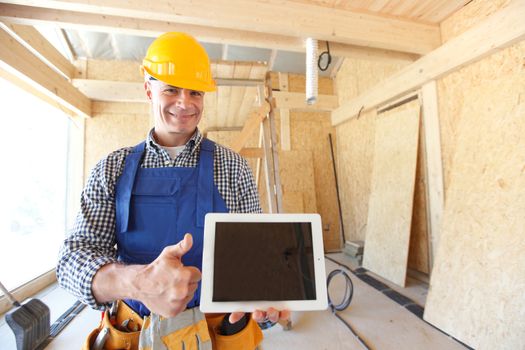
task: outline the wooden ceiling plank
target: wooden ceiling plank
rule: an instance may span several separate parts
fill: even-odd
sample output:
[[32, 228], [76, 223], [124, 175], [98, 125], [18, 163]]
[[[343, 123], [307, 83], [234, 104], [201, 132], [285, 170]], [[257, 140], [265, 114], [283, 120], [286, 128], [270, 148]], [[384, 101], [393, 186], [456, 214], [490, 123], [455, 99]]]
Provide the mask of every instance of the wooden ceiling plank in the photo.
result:
[[[249, 87], [245, 89], [243, 98], [241, 104], [239, 112], [239, 117], [237, 121], [238, 125], [243, 125], [247, 117], [250, 110], [255, 106], [257, 93], [257, 87]], [[266, 67], [252, 66], [249, 77], [254, 80], [260, 79], [261, 83], [260, 86], [264, 84], [265, 75], [267, 70]]]
[[[240, 111], [245, 94], [246, 90], [246, 87], [232, 87], [229, 106], [229, 126], [233, 126], [242, 125], [241, 121], [242, 115], [240, 115]], [[237, 66], [236, 64], [234, 72], [234, 79], [249, 79], [251, 70], [251, 66]]]
[[91, 117], [91, 101], [67, 81], [63, 76], [56, 72], [21, 44], [7, 32], [0, 27], [0, 42], [2, 49], [0, 52], [0, 68], [5, 70], [30, 84], [39, 91], [45, 94], [67, 108], [82, 116]]
[[[73, 12], [0, 3], [0, 19], [11, 22], [29, 25], [42, 24], [48, 24], [58, 25], [64, 28], [144, 36], [149, 37], [156, 37], [162, 33], [170, 31], [181, 31], [191, 33], [203, 42], [273, 49], [297, 52], [304, 52], [304, 40], [300, 38], [276, 34], [267, 34], [250, 31], [242, 31], [150, 20], [146, 19], [127, 18], [119, 16], [104, 16], [96, 14]], [[353, 58], [361, 58], [381, 61], [393, 59], [407, 61], [414, 61], [418, 55], [397, 51], [378, 49], [360, 46], [343, 44], [330, 41], [332, 55]]]
[[[313, 37], [319, 40], [328, 40], [347, 44], [420, 54], [424, 54], [432, 50], [440, 44], [439, 26], [424, 24], [404, 19], [387, 17], [368, 13], [328, 8], [320, 6], [299, 4], [291, 1], [271, 2], [260, 0], [247, 1], [243, 0], [197, 0], [190, 2], [179, 0], [160, 0], [149, 3], [147, 9], [139, 2], [130, 2], [99, 0], [51, 1], [42, 0], [37, 3], [40, 7], [96, 14], [100, 16], [120, 16], [203, 26], [241, 31], [253, 31], [264, 35], [271, 34], [279, 35], [283, 33], [300, 38]], [[20, 1], [6, 1], [10, 3], [20, 3]], [[258, 12], [253, 11], [255, 5]]]
[[[217, 118], [215, 126], [232, 126], [227, 123], [227, 119], [229, 114], [229, 101], [232, 87], [228, 86], [219, 86], [217, 89], [217, 96], [218, 101], [217, 106]], [[233, 77], [235, 67], [233, 63], [221, 63], [217, 65], [217, 76], [225, 78], [232, 79]]]
[[423, 20], [436, 23], [440, 23], [447, 18], [453, 14], [458, 10], [471, 1], [468, 0], [459, 0], [455, 1], [446, 1], [439, 6], [440, 7], [435, 7], [429, 11], [421, 14], [420, 18]]
[[206, 122], [206, 130], [209, 130], [210, 127], [215, 127], [217, 118], [217, 101], [218, 95], [217, 91], [213, 92], [209, 92], [205, 94], [204, 101], [204, 105], [203, 118]]
[[523, 13], [525, 13], [525, 2], [521, 0], [512, 0], [507, 6], [499, 10], [474, 27], [447, 42], [432, 52], [423, 57], [354, 99], [347, 102], [332, 112], [332, 125], [338, 125], [357, 116], [361, 112], [365, 112], [412, 91], [416, 91], [424, 84], [430, 81], [441, 77], [510, 45], [525, 39], [525, 21], [523, 21]]

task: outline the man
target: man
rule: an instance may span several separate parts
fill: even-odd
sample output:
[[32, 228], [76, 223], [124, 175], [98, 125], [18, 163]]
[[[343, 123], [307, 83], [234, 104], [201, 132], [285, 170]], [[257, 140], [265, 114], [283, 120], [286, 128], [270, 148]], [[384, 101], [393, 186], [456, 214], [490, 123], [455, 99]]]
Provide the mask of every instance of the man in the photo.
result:
[[[215, 90], [207, 54], [200, 44], [191, 36], [181, 33], [165, 33], [151, 44], [141, 67], [145, 78], [144, 87], [154, 115], [154, 127], [144, 142], [132, 148], [119, 149], [100, 161], [93, 170], [82, 194], [81, 207], [75, 226], [63, 245], [57, 269], [58, 282], [85, 303], [97, 309], [107, 309], [114, 300], [122, 300], [142, 317], [151, 313], [175, 320], [187, 308], [195, 313], [199, 303], [204, 215], [208, 212], [261, 212], [258, 195], [251, 171], [244, 159], [232, 151], [203, 138], [197, 127], [202, 116], [205, 92]], [[249, 321], [242, 313], [232, 313], [224, 324], [234, 324], [241, 320], [247, 324], [269, 320], [274, 323], [280, 318], [287, 319], [290, 312], [270, 309], [255, 312]]]

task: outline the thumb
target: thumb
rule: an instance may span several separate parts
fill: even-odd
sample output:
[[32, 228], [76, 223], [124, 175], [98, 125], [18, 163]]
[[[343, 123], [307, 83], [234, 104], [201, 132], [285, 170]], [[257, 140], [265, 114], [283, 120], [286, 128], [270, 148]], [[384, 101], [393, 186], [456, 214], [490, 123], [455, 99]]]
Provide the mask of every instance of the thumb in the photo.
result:
[[193, 244], [192, 234], [186, 233], [183, 239], [176, 244], [177, 245], [172, 245], [165, 248], [164, 251], [169, 255], [173, 257], [180, 258], [190, 250]]

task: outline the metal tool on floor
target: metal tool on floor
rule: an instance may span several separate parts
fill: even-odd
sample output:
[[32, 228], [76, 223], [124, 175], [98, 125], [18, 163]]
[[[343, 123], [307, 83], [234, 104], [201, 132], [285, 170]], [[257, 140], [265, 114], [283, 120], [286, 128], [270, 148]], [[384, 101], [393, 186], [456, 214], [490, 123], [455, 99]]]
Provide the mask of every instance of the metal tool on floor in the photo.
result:
[[16, 341], [17, 350], [34, 350], [46, 340], [50, 333], [50, 311], [48, 306], [38, 299], [32, 299], [22, 304], [13, 297], [0, 281], [0, 288], [12, 303], [15, 309], [6, 313], [5, 318], [7, 323], [14, 333]]

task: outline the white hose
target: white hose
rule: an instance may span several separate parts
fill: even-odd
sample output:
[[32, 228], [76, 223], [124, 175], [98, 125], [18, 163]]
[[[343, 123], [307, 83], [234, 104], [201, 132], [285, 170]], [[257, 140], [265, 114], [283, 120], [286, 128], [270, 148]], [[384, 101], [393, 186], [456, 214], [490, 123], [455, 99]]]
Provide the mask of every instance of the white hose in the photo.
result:
[[311, 38], [307, 38], [306, 41], [306, 103], [309, 105], [316, 103], [318, 94], [318, 72], [317, 68], [318, 56], [318, 43], [316, 39]]

